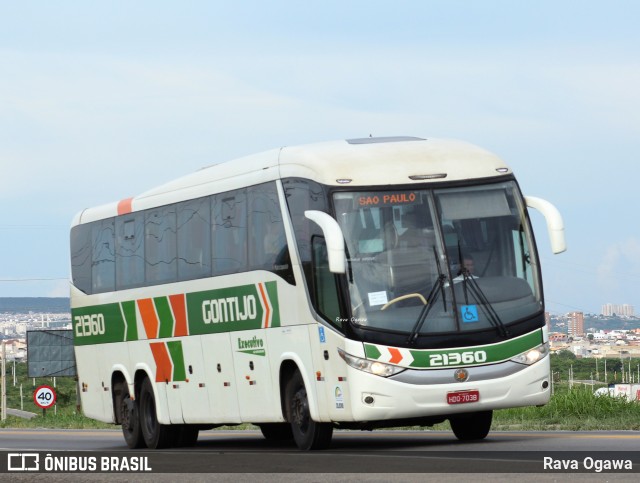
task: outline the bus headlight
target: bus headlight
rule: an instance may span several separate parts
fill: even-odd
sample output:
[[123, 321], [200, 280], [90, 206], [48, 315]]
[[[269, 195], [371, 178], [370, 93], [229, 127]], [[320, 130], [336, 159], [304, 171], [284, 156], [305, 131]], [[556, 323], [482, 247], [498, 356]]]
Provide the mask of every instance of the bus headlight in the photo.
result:
[[549, 346], [548, 342], [547, 342], [516, 356], [511, 359], [511, 361], [527, 365], [531, 365], [541, 360], [549, 354]]
[[349, 354], [342, 350], [338, 349], [339, 354], [348, 365], [359, 370], [383, 377], [388, 377], [399, 373], [405, 370], [406, 368], [377, 361], [372, 361], [367, 359], [363, 359]]

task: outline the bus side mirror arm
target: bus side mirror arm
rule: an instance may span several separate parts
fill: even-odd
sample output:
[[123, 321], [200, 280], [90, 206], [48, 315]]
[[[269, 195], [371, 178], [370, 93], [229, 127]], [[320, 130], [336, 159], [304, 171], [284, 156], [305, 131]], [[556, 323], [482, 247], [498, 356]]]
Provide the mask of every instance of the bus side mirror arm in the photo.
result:
[[329, 215], [323, 212], [315, 210], [308, 210], [304, 212], [306, 218], [316, 223], [322, 229], [327, 247], [329, 267], [330, 272], [343, 274], [346, 273], [346, 258], [344, 237], [341, 229], [337, 221]]
[[552, 252], [556, 254], [564, 252], [566, 249], [566, 243], [564, 233], [564, 224], [562, 216], [555, 206], [549, 202], [543, 199], [529, 196], [525, 196], [525, 201], [527, 206], [535, 209], [541, 212], [546, 219], [551, 245]]

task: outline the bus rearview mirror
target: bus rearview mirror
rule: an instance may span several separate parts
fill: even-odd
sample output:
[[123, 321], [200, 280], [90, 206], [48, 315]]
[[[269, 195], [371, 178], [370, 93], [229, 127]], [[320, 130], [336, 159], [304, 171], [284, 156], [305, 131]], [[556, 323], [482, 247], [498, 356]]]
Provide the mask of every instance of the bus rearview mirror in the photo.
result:
[[564, 224], [562, 216], [555, 206], [549, 202], [543, 199], [529, 196], [525, 196], [525, 201], [527, 206], [535, 209], [541, 212], [545, 218], [549, 234], [552, 252], [556, 254], [564, 252], [566, 249], [566, 243], [564, 233]]
[[320, 227], [323, 233], [327, 247], [329, 267], [330, 272], [342, 274], [346, 272], [346, 264], [345, 243], [342, 231], [337, 221], [329, 215], [323, 212], [315, 210], [308, 210], [304, 212], [305, 217], [314, 222]]

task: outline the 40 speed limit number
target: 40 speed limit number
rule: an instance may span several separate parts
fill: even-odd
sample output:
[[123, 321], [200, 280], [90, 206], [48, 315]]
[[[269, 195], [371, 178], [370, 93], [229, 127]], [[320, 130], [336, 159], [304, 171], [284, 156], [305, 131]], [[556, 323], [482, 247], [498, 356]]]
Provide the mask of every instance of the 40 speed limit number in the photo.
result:
[[51, 387], [46, 385], [42, 385], [37, 388], [34, 393], [34, 403], [42, 409], [46, 409], [51, 407], [55, 404], [56, 400], [56, 395], [55, 390]]

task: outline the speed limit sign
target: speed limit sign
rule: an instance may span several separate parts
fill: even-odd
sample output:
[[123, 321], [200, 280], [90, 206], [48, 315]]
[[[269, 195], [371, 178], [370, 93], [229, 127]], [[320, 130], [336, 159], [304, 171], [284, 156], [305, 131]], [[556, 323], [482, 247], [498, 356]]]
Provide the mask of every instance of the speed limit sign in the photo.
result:
[[56, 400], [56, 395], [55, 390], [51, 387], [46, 385], [42, 385], [37, 388], [34, 393], [34, 403], [38, 406], [43, 409], [47, 409], [51, 407], [55, 404]]

